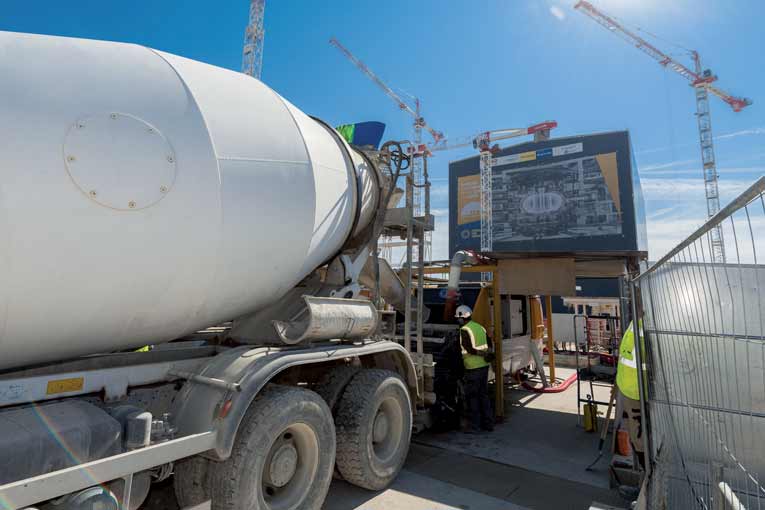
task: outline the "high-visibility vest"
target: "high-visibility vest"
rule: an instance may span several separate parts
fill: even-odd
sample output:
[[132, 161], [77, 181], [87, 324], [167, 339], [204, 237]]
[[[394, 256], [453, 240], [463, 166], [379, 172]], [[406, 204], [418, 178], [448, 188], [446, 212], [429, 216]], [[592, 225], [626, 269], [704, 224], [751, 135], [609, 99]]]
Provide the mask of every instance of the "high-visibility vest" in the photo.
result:
[[[470, 338], [472, 346], [477, 352], [484, 352], [488, 350], [488, 344], [486, 331], [481, 325], [476, 322], [471, 320], [462, 327], [460, 331], [466, 331]], [[490, 365], [481, 354], [470, 354], [462, 347], [463, 365], [468, 370], [482, 368]]]
[[[637, 366], [637, 362], [634, 355], [634, 332], [633, 323], [630, 323], [622, 338], [619, 349], [619, 359], [617, 367], [616, 384], [622, 394], [631, 399], [636, 400], [640, 399]], [[643, 343], [642, 324], [640, 324], [640, 330], [641, 346]], [[641, 358], [645, 357], [645, 349], [643, 344], [641, 351]]]

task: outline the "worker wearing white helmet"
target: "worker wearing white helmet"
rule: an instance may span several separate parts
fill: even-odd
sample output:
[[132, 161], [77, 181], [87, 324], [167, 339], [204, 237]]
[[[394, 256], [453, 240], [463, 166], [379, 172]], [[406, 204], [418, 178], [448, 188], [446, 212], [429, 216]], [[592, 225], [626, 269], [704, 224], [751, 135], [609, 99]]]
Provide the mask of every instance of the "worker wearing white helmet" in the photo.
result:
[[472, 309], [464, 304], [456, 309], [455, 317], [461, 326], [460, 333], [463, 363], [465, 371], [464, 382], [466, 405], [469, 414], [470, 428], [467, 432], [477, 432], [481, 430], [491, 431], [495, 427], [488, 396], [488, 370], [493, 354], [490, 348], [490, 341], [484, 327], [478, 323], [472, 320]]

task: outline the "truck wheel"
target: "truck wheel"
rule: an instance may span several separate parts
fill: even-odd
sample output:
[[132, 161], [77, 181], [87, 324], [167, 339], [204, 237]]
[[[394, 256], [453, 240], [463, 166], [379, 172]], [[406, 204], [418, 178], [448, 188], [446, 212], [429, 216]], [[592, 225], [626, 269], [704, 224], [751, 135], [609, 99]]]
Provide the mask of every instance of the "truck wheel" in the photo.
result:
[[335, 367], [326, 373], [319, 381], [316, 385], [315, 390], [325, 401], [334, 414], [341, 396], [345, 388], [353, 377], [362, 369], [362, 368], [348, 365], [344, 365]]
[[[336, 414], [337, 406], [344, 390], [350, 381], [362, 368], [349, 365], [342, 365], [334, 368], [327, 372], [319, 381], [316, 385], [315, 390], [325, 401], [334, 415]], [[333, 475], [334, 479], [342, 480], [343, 478], [336, 466]]]
[[390, 484], [403, 466], [408, 452], [412, 423], [412, 409], [408, 389], [400, 377], [394, 372], [378, 369], [360, 370], [346, 387], [339, 403], [335, 421], [337, 429], [337, 442], [336, 465], [345, 480], [360, 487], [372, 490], [380, 490]]
[[257, 397], [244, 417], [239, 429], [231, 457], [210, 469], [210, 483], [213, 510], [261, 509], [266, 510], [320, 510], [332, 478], [335, 447], [335, 432], [331, 413], [325, 402], [314, 392], [305, 389], [271, 384]]
[[175, 463], [173, 485], [177, 501], [180, 508], [185, 508], [199, 505], [210, 499], [209, 491], [207, 481], [208, 465], [212, 462], [200, 456], [195, 456], [183, 459]]

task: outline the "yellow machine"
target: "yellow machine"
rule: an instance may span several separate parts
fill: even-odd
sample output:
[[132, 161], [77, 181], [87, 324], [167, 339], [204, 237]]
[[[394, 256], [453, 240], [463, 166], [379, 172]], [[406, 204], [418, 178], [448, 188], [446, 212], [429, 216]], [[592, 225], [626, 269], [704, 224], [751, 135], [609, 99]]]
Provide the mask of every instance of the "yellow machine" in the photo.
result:
[[587, 395], [588, 402], [583, 406], [583, 418], [584, 428], [586, 432], [598, 432], [598, 417], [597, 404], [593, 403], [591, 395]]

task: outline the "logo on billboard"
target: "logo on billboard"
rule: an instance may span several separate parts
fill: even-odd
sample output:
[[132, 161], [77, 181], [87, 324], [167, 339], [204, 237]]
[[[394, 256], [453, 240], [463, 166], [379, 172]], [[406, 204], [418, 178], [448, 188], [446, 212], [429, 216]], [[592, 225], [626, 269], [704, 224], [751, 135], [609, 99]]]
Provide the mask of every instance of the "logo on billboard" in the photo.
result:
[[583, 152], [583, 142], [571, 144], [521, 153], [513, 154], [492, 159], [492, 165], [495, 166], [524, 162], [578, 153]]

